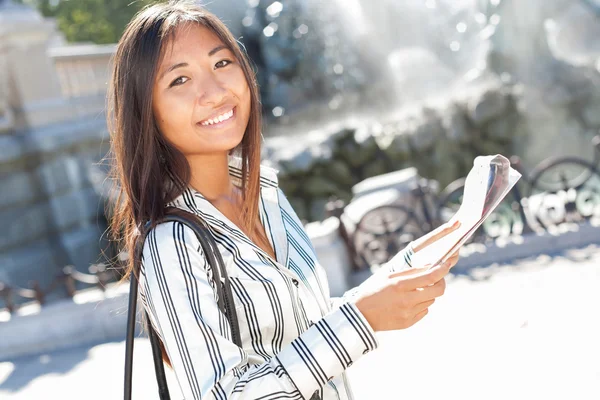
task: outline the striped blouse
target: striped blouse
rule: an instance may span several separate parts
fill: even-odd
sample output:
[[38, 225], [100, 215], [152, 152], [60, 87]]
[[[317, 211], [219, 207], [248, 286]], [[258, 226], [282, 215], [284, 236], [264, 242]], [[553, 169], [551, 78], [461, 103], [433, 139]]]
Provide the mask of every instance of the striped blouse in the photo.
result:
[[[242, 349], [232, 342], [229, 323], [217, 305], [207, 261], [197, 238], [191, 229], [179, 223], [172, 222], [161, 224], [150, 232], [144, 244], [140, 284], [140, 298], [153, 326], [164, 343], [182, 393], [186, 399], [309, 399], [317, 393], [322, 399], [353, 399], [344, 371], [358, 359], [378, 347], [378, 341], [370, 325], [354, 304], [353, 299], [362, 286], [348, 292], [341, 298], [330, 298], [325, 270], [317, 261], [315, 250], [300, 221], [278, 185], [276, 170], [261, 165], [260, 190], [260, 218], [276, 255], [275, 260], [255, 244], [200, 193], [190, 187], [170, 205], [195, 213], [206, 221], [219, 249], [229, 275], [242, 339]], [[403, 250], [380, 271], [403, 268], [412, 254], [412, 250]], [[235, 184], [240, 184], [240, 159], [231, 157], [229, 170]]]

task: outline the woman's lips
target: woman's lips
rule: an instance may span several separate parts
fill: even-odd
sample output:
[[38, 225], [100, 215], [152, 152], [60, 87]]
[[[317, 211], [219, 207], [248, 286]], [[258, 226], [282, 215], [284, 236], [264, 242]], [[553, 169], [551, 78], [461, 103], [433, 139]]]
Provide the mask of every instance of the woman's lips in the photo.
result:
[[235, 120], [237, 114], [236, 112], [236, 108], [238, 107], [234, 107], [231, 111], [233, 112], [233, 115], [227, 119], [216, 123], [210, 124], [204, 124], [201, 122], [197, 123], [197, 125], [203, 128], [209, 128], [216, 129], [221, 128], [229, 124]]

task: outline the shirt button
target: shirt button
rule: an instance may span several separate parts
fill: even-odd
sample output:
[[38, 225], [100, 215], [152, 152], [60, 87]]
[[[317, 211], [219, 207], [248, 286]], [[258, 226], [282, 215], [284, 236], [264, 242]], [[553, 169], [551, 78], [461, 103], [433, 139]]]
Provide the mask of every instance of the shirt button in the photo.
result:
[[348, 367], [352, 366], [353, 365], [353, 361], [351, 361], [348, 363]]
[[367, 354], [369, 351], [368, 349], [367, 349], [363, 351], [363, 355]]
[[293, 278], [292, 280], [293, 284], [297, 287], [299, 286], [299, 281], [297, 279]]

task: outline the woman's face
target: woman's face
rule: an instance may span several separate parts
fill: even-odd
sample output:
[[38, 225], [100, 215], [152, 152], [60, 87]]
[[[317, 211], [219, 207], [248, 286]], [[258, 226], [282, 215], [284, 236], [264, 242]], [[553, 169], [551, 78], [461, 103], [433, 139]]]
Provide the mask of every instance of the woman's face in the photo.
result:
[[190, 156], [202, 154], [226, 153], [237, 146], [242, 140], [249, 119], [251, 95], [243, 70], [234, 55], [210, 29], [196, 24], [188, 24], [177, 28], [172, 44], [168, 44], [159, 66], [153, 88], [153, 112], [159, 128], [166, 139], [185, 155]]

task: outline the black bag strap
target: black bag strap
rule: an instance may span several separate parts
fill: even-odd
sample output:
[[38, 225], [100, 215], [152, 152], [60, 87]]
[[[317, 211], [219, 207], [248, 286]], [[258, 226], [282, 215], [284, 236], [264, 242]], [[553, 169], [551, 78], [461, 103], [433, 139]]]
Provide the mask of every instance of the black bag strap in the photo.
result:
[[[214, 240], [208, 231], [206, 224], [195, 214], [173, 207], [168, 207], [165, 211], [165, 217], [158, 223], [171, 222], [180, 222], [192, 229], [198, 238], [213, 274], [213, 280], [216, 290], [218, 307], [225, 315], [230, 323], [232, 334], [232, 340], [238, 347], [242, 347], [241, 338], [229, 277], [220, 253]], [[149, 221], [145, 226], [144, 230], [137, 240], [134, 258], [134, 272], [131, 277], [129, 298], [126, 343], [124, 394], [124, 400], [131, 400], [132, 386], [132, 371], [134, 338], [136, 319], [136, 311], [138, 292], [138, 276], [140, 269], [143, 244], [152, 225]], [[146, 313], [147, 328], [152, 349], [156, 376], [161, 400], [170, 400], [169, 394], [160, 347], [160, 340], [152, 328], [148, 314]]]

